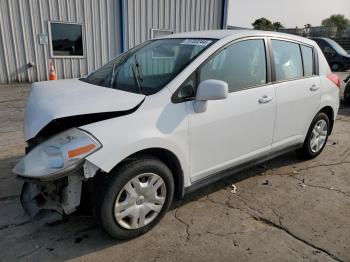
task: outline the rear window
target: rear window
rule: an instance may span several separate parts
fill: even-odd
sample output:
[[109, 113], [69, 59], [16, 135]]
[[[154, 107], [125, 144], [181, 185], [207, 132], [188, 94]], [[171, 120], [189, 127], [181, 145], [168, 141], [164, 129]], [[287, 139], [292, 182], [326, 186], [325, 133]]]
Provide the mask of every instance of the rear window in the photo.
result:
[[274, 61], [275, 65], [276, 77], [276, 81], [284, 81], [303, 77], [303, 70], [302, 59], [299, 44], [285, 41], [277, 40], [272, 40], [272, 45]]
[[314, 73], [313, 64], [314, 66], [313, 59], [313, 49], [310, 47], [305, 46], [301, 45], [302, 56], [303, 60], [304, 72], [304, 76], [307, 77], [312, 76]]

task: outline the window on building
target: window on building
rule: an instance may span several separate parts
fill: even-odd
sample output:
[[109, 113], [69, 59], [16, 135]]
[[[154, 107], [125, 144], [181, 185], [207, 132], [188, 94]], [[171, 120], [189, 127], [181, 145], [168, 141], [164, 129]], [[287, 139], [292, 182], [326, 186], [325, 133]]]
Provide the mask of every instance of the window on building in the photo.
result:
[[151, 29], [151, 39], [152, 39], [163, 36], [172, 34], [175, 33], [171, 30], [165, 29]]
[[299, 44], [294, 43], [285, 41], [276, 40], [272, 40], [272, 46], [275, 66], [276, 76], [276, 81], [282, 81], [299, 78], [303, 77], [303, 70], [301, 54]]
[[304, 76], [307, 77], [311, 76], [314, 74], [313, 65], [313, 49], [310, 47], [305, 46], [301, 45], [302, 56], [303, 58], [304, 72]]
[[49, 24], [51, 35], [51, 40], [52, 56], [59, 57], [71, 56], [72, 57], [79, 57], [83, 56], [83, 43], [82, 24], [68, 23], [54, 22], [50, 22]]
[[234, 44], [222, 50], [204, 64], [200, 70], [199, 76], [200, 82], [209, 79], [216, 79], [224, 81], [228, 84], [229, 92], [232, 92], [247, 88], [264, 84], [267, 82], [266, 77], [266, 58], [264, 40], [246, 40]]

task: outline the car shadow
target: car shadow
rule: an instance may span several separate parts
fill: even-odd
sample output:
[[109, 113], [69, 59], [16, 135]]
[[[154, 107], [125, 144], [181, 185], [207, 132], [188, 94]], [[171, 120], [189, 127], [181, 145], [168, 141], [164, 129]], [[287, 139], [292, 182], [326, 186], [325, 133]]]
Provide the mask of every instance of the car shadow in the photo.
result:
[[195, 201], [206, 196], [223, 189], [232, 185], [253, 177], [262, 175], [266, 170], [273, 169], [296, 164], [303, 162], [297, 156], [295, 152], [289, 152], [274, 159], [264, 162], [261, 164], [247, 169], [240, 172], [236, 173], [232, 170], [232, 174], [211, 184], [198, 189], [188, 194], [181, 200], [173, 202], [172, 210], [180, 206], [190, 202]]

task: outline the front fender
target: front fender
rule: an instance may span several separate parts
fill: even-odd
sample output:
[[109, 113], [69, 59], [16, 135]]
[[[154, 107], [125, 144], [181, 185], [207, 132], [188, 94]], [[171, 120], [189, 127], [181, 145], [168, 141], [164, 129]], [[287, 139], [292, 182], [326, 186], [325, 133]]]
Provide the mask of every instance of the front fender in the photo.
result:
[[186, 107], [184, 103], [176, 104], [170, 103], [163, 107], [155, 107], [149, 108], [150, 104], [145, 101], [144, 105], [132, 114], [91, 124], [81, 127], [83, 129], [89, 132], [101, 142], [103, 148], [86, 158], [95, 165], [105, 172], [109, 172], [119, 163], [129, 156], [145, 149], [158, 148], [165, 149], [172, 152], [178, 159], [184, 174], [184, 186], [190, 185], [189, 173], [188, 134], [188, 124]]

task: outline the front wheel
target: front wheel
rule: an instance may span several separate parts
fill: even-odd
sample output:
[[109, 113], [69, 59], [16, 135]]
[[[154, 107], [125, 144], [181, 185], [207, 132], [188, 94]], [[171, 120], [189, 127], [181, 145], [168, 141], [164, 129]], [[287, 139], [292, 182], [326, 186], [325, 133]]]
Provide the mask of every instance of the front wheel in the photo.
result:
[[328, 117], [325, 113], [321, 112], [316, 115], [316, 116], [312, 122], [309, 129], [305, 140], [302, 148], [297, 151], [298, 155], [303, 159], [310, 159], [314, 158], [320, 154], [323, 150], [326, 144], [330, 130], [330, 122]]
[[128, 161], [103, 179], [102, 183], [97, 191], [97, 194], [102, 194], [96, 202], [96, 214], [104, 229], [113, 237], [119, 239], [130, 239], [138, 236], [148, 231], [159, 222], [169, 208], [173, 198], [174, 192], [174, 183], [171, 171], [163, 162], [151, 156], [144, 156], [140, 158]]

